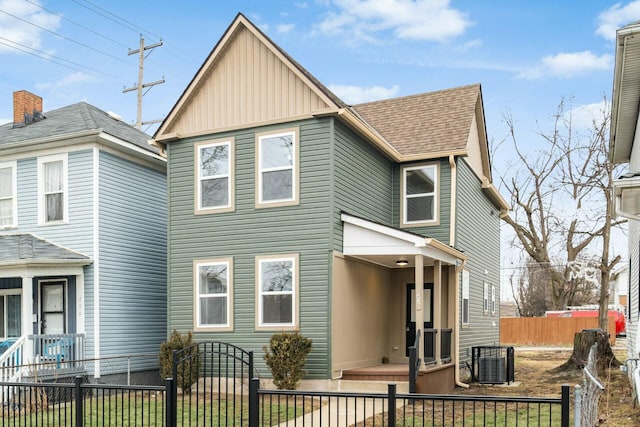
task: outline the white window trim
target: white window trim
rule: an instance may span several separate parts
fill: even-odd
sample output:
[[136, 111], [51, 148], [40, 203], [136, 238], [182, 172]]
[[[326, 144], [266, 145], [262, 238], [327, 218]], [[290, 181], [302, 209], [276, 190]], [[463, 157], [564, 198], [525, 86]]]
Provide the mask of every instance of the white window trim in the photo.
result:
[[[193, 270], [194, 320], [194, 331], [204, 332], [219, 331], [233, 331], [233, 258], [217, 258], [215, 259], [193, 260]], [[227, 292], [224, 294], [200, 294], [200, 279], [199, 268], [202, 266], [210, 266], [212, 265], [225, 265], [227, 269]], [[215, 325], [209, 324], [200, 324], [200, 297], [220, 297], [225, 295], [227, 299], [226, 310], [227, 308], [227, 320], [226, 324]]]
[[[68, 184], [68, 155], [65, 153], [55, 155], [38, 157], [37, 161], [38, 175], [38, 225], [43, 225], [47, 226], [51, 225], [66, 224], [69, 222], [69, 210], [68, 195], [69, 191]], [[58, 161], [62, 161], [63, 167], [63, 219], [58, 221], [45, 222], [46, 215], [45, 214], [46, 204], [44, 200], [45, 196], [44, 185], [44, 164]]]
[[[264, 132], [255, 134], [256, 189], [255, 200], [255, 207], [260, 208], [299, 205], [299, 151], [299, 128], [291, 128], [289, 129], [283, 129], [276, 132]], [[292, 135], [293, 141], [293, 161], [291, 166], [262, 169], [261, 164], [261, 145], [263, 139], [277, 137], [286, 135]], [[283, 170], [288, 170], [289, 168], [292, 172], [292, 193], [291, 198], [272, 200], [266, 201], [262, 199], [263, 181], [262, 177], [264, 172]]]
[[[291, 331], [299, 329], [299, 254], [287, 254], [264, 256], [257, 256], [255, 260], [256, 273], [255, 278], [256, 282], [255, 286], [256, 292], [256, 330], [281, 331]], [[269, 324], [262, 322], [262, 300], [261, 281], [262, 263], [267, 262], [273, 262], [276, 261], [291, 261], [293, 266], [292, 281], [292, 289], [291, 293], [292, 297], [292, 323], [288, 324], [283, 323]], [[282, 292], [282, 294], [288, 294], [289, 292]]]
[[0, 230], [15, 228], [18, 226], [17, 200], [18, 196], [17, 191], [17, 161], [12, 161], [10, 162], [4, 162], [0, 163], [0, 169], [11, 168], [12, 172], [12, 178], [11, 176], [12, 184], [12, 192], [11, 196], [12, 202], [12, 222], [7, 225], [0, 225]]
[[[195, 173], [195, 192], [194, 196], [195, 204], [195, 214], [205, 214], [214, 213], [233, 212], [235, 208], [235, 142], [234, 138], [228, 138], [217, 140], [210, 140], [197, 143], [194, 145], [195, 151], [195, 163], [194, 167]], [[222, 145], [228, 145], [228, 173], [206, 177], [200, 176], [200, 157], [202, 148]], [[202, 207], [201, 192], [201, 183], [202, 179], [221, 178], [228, 177], [228, 204], [223, 206], [207, 207]]]
[[[5, 297], [11, 295], [18, 295], [22, 296], [22, 291], [21, 287], [16, 289], [4, 289], [0, 290], [0, 296]], [[6, 305], [7, 301], [5, 298], [4, 305], [3, 309], [5, 318], [3, 319], [5, 326], [5, 332], [7, 328], [7, 309]], [[3, 336], [3, 334], [0, 334], [0, 339], [13, 338], [17, 338], [15, 337]], [[21, 326], [22, 330], [22, 317], [20, 320]], [[22, 304], [21, 307], [22, 310]]]
[[[463, 269], [462, 272], [462, 292], [461, 305], [462, 303], [461, 312], [461, 321], [462, 325], [470, 325], [470, 311], [469, 288], [469, 270]], [[467, 302], [467, 317], [466, 322], [464, 316], [464, 303], [465, 299]]]
[[[440, 181], [439, 177], [440, 167], [439, 163], [423, 163], [419, 164], [413, 164], [409, 166], [401, 166], [401, 179], [400, 222], [401, 227], [407, 227], [426, 226], [439, 225], [439, 201], [440, 193], [439, 189], [440, 185]], [[434, 167], [434, 190], [433, 194], [434, 198], [434, 212], [433, 219], [429, 220], [411, 221], [406, 221], [407, 209], [406, 180], [406, 172], [408, 171], [425, 168], [426, 167]]]
[[493, 284], [491, 287], [491, 313], [494, 314], [496, 313], [496, 288]]

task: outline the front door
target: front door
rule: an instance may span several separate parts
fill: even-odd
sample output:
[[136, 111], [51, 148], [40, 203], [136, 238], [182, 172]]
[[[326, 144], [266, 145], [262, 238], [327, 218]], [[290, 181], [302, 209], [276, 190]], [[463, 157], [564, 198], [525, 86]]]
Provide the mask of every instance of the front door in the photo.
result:
[[[406, 303], [406, 356], [409, 357], [409, 347], [414, 344], [417, 329], [415, 319], [415, 304], [416, 300], [415, 295], [415, 284], [407, 284]], [[423, 283], [422, 303], [424, 316], [424, 323], [421, 330], [423, 335], [420, 340], [423, 341], [425, 329], [433, 328], [433, 283]]]
[[66, 280], [49, 280], [40, 282], [41, 308], [40, 318], [41, 320], [41, 334], [62, 334], [66, 333], [66, 305], [65, 296]]

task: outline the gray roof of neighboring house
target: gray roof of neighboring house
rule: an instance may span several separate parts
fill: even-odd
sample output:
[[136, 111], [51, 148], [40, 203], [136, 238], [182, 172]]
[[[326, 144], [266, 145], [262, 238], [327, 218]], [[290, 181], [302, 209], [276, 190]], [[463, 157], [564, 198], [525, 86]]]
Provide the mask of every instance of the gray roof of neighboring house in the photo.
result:
[[20, 261], [31, 262], [40, 260], [79, 261], [91, 261], [89, 257], [63, 247], [59, 246], [28, 233], [18, 234], [0, 235], [0, 263], [7, 263]]
[[149, 145], [147, 141], [152, 137], [147, 134], [120, 120], [112, 118], [104, 111], [85, 102], [81, 102], [52, 110], [44, 113], [45, 119], [20, 127], [13, 127], [12, 123], [0, 126], [0, 150], [3, 144], [22, 142], [45, 137], [60, 136], [85, 131], [100, 130], [110, 135], [133, 144], [155, 154], [159, 152], [157, 148]]

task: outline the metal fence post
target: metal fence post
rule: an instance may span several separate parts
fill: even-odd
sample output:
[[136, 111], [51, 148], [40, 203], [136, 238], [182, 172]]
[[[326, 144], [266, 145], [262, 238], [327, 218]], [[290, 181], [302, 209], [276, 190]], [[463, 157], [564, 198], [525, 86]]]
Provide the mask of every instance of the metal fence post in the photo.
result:
[[396, 384], [388, 384], [388, 420], [387, 427], [396, 427]]
[[258, 392], [260, 381], [258, 378], [251, 378], [249, 386], [249, 427], [257, 427], [259, 418], [259, 405]]
[[561, 419], [561, 427], [569, 427], [570, 402], [570, 386], [565, 384], [566, 385], [562, 385], [562, 389], [561, 398], [562, 402]]
[[74, 380], [75, 390], [76, 411], [75, 412], [75, 423], [76, 427], [83, 427], [84, 425], [83, 406], [84, 408], [83, 396], [83, 392], [81, 387], [82, 381], [82, 376], [75, 376]]
[[581, 418], [582, 396], [582, 387], [576, 384], [574, 394], [575, 398], [574, 403], [574, 427], [581, 427]]
[[176, 427], [177, 423], [177, 389], [175, 386], [175, 380], [172, 378], [167, 378], [165, 381], [165, 397], [166, 419], [166, 427]]

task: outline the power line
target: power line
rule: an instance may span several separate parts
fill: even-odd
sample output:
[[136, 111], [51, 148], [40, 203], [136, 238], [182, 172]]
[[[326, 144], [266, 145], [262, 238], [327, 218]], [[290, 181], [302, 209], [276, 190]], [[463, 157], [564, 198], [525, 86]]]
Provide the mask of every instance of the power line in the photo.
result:
[[62, 13], [58, 13], [44, 7], [30, 0], [24, 0], [27, 2], [47, 12], [55, 15], [66, 21], [67, 21], [79, 27], [96, 35], [114, 43], [126, 48], [129, 47], [122, 43], [96, 31], [84, 25], [65, 17]]
[[56, 64], [74, 70], [74, 71], [83, 72], [83, 71], [75, 67], [44, 57], [37, 54], [21, 48], [8, 44], [4, 42], [0, 41], [0, 44], [4, 45], [8, 47], [25, 53]]
[[[15, 45], [20, 46], [29, 50], [20, 49], [12, 45], [5, 43], [1, 43], [4, 45], [26, 53], [28, 53], [45, 60], [50, 60], [47, 58], [54, 58], [72, 65], [79, 67], [84, 68], [90, 71], [114, 78], [116, 78], [116, 76], [104, 72], [57, 56], [28, 46], [20, 43], [0, 36], [0, 39], [6, 41]], [[39, 55], [29, 52], [30, 51], [37, 52], [43, 55]], [[68, 67], [77, 71], [84, 72], [76, 68]], [[50, 61], [55, 63], [59, 65], [65, 65], [58, 62]]]
[[106, 56], [126, 64], [130, 65], [129, 63], [117, 57], [111, 55], [107, 53], [94, 48], [90, 46], [72, 39], [68, 37], [46, 28], [19, 17], [3, 10], [0, 10], [0, 12], [40, 29], [47, 32], [71, 42]]

